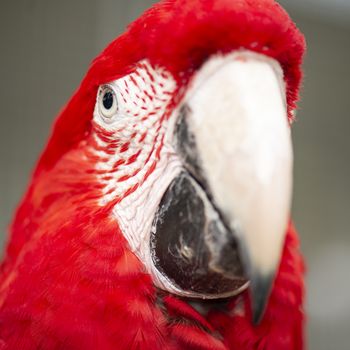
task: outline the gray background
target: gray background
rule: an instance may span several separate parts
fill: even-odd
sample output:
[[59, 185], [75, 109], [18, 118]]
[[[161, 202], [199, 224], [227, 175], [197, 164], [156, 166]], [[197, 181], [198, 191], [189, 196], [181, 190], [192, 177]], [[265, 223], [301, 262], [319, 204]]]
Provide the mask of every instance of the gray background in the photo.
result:
[[[348, 342], [350, 331], [350, 246], [349, 223], [350, 213], [349, 194], [350, 164], [349, 160], [350, 104], [350, 0], [281, 0], [306, 35], [308, 43], [308, 53], [305, 66], [306, 78], [297, 122], [294, 127], [295, 161], [295, 180], [294, 217], [302, 239], [303, 249], [308, 263], [308, 337], [311, 350], [350, 350]], [[0, 41], [1, 45], [0, 66], [0, 230], [0, 246], [4, 240], [6, 229], [13, 211], [26, 186], [30, 172], [47, 138], [53, 118], [65, 103], [79, 83], [92, 58], [131, 21], [153, 2], [149, 0], [74, 0], [49, 1], [45, 0], [0, 0]]]

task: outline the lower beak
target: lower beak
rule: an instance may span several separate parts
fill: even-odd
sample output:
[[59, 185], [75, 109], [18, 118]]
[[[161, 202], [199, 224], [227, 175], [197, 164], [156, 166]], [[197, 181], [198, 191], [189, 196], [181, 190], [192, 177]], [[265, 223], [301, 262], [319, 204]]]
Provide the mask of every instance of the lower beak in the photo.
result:
[[205, 64], [193, 82], [187, 105], [187, 123], [193, 137], [197, 151], [197, 178], [204, 183], [216, 207], [220, 212], [239, 245], [239, 253], [247, 279], [249, 279], [254, 323], [259, 323], [262, 317], [280, 259], [290, 210], [292, 186], [292, 165], [293, 159], [291, 138], [286, 109], [282, 69], [275, 61], [264, 56], [247, 52], [243, 52], [223, 57], [214, 57]]

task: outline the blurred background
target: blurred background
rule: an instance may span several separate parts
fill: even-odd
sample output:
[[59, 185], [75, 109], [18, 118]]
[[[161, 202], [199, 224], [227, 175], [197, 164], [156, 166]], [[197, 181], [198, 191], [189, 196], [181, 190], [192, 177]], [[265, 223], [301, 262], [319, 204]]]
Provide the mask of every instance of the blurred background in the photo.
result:
[[[301, 237], [308, 268], [307, 282], [308, 288], [308, 341], [310, 350], [349, 350], [350, 320], [350, 185], [350, 0], [280, 0], [307, 37], [308, 49], [305, 66], [305, 79], [297, 122], [294, 126], [295, 172], [294, 218]], [[108, 42], [121, 33], [127, 24], [155, 1], [147, 0], [62, 0], [58, 1], [36, 0], [0, 1], [0, 80], [0, 248], [4, 243], [8, 224], [15, 208], [26, 187], [30, 173], [47, 138], [54, 117], [67, 101], [85, 73], [90, 62]]]

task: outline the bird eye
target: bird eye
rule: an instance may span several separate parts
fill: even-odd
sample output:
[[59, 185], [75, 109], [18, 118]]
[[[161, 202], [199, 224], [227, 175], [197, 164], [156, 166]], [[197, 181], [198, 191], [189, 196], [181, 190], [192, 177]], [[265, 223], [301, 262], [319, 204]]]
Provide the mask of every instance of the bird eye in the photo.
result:
[[107, 86], [103, 86], [100, 91], [99, 96], [99, 110], [102, 117], [108, 120], [111, 120], [113, 116], [114, 116], [118, 109], [118, 104], [115, 92], [114, 91], [111, 87]]

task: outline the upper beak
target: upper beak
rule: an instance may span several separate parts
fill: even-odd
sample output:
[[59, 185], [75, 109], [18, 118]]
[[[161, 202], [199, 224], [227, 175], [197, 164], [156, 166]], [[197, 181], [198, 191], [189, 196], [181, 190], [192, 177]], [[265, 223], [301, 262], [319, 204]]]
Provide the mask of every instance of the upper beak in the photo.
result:
[[187, 101], [190, 111], [189, 126], [195, 138], [201, 167], [214, 202], [221, 212], [232, 232], [236, 233], [245, 274], [250, 281], [250, 289], [254, 323], [258, 323], [262, 317], [280, 259], [290, 210], [292, 186], [292, 168], [293, 158], [291, 137], [287, 114], [282, 70], [277, 62], [264, 56], [247, 52], [240, 52], [224, 57], [214, 57], [204, 65], [193, 82], [190, 97]]

